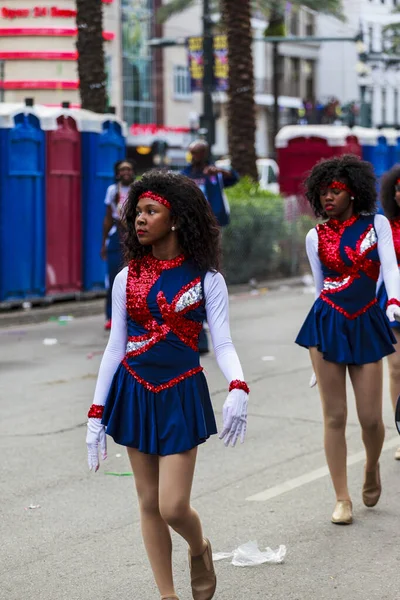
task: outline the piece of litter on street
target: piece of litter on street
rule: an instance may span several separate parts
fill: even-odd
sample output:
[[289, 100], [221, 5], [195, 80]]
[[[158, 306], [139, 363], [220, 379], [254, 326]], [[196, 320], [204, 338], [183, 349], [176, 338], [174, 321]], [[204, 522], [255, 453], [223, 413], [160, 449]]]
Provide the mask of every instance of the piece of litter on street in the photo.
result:
[[253, 296], [261, 294], [260, 293], [258, 289], [257, 289], [253, 289], [248, 293]]
[[63, 315], [58, 318], [59, 321], [65, 321], [69, 322], [74, 320], [74, 317], [70, 315]]
[[117, 453], [116, 456], [118, 458], [120, 458], [122, 455], [123, 454]]
[[257, 541], [250, 541], [235, 549], [232, 553], [216, 553], [213, 557], [214, 560], [222, 560], [225, 558], [232, 558], [231, 564], [234, 566], [245, 567], [258, 566], [265, 563], [278, 564], [283, 562], [287, 551], [286, 546], [282, 545], [275, 551], [268, 547], [263, 552], [259, 549]]
[[29, 302], [23, 302], [22, 304], [22, 308], [26, 310], [30, 309], [32, 308], [32, 304]]
[[229, 553], [220, 552], [216, 553], [213, 553], [212, 557], [214, 562], [221, 560], [222, 560], [233, 557], [233, 553], [231, 552]]
[[262, 359], [262, 361], [274, 361], [275, 359], [275, 357], [273, 356], [263, 356]]
[[100, 351], [95, 351], [87, 354], [87, 359], [91, 359], [95, 356], [97, 355], [101, 355], [105, 352], [102, 350]]
[[133, 473], [131, 472], [121, 472], [123, 473], [115, 472], [105, 472], [105, 475], [118, 476], [122, 477], [127, 476], [133, 476]]
[[47, 346], [49, 346], [56, 345], [58, 342], [58, 340], [54, 338], [46, 338], [43, 340], [43, 344]]
[[30, 504], [29, 506], [24, 508], [24, 510], [32, 510], [40, 508], [40, 505], [38, 505]]

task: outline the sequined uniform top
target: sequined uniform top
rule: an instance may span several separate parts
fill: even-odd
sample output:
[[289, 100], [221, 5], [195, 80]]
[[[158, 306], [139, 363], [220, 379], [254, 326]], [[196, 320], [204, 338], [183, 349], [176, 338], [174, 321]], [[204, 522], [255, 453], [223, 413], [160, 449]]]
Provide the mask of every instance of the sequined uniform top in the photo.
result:
[[390, 328], [388, 319], [376, 300], [376, 287], [381, 265], [395, 298], [400, 294], [399, 279], [389, 224], [386, 218], [381, 215], [357, 215], [343, 222], [333, 219], [319, 225], [307, 235], [307, 249], [316, 285], [316, 300], [295, 342], [306, 347], [317, 346], [327, 360], [348, 364], [362, 364], [375, 361], [394, 351], [392, 344], [395, 340]]
[[131, 261], [128, 269], [126, 302], [127, 312], [127, 327], [128, 337], [123, 365], [135, 379], [150, 390], [157, 391], [174, 385], [179, 381], [202, 370], [199, 363], [198, 338], [206, 315], [204, 293], [204, 274], [182, 256], [178, 257], [172, 261], [159, 261], [148, 255], [143, 260]]
[[[398, 217], [390, 220], [391, 230], [392, 230], [393, 242], [396, 255], [397, 263], [400, 269], [400, 217]], [[377, 287], [377, 298], [380, 305], [383, 310], [385, 310], [387, 304], [388, 298], [386, 287], [383, 281], [382, 273], [381, 272]], [[400, 330], [400, 323], [396, 321], [390, 323], [391, 327], [396, 330]]]

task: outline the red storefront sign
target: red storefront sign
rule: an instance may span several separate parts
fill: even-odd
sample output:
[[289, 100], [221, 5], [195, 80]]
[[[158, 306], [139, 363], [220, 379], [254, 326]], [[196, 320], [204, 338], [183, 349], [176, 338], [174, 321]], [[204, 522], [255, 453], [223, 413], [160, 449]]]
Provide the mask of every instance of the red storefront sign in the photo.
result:
[[1, 10], [1, 16], [6, 19], [11, 19], [35, 17], [36, 18], [49, 16], [55, 18], [76, 18], [76, 10], [70, 9], [62, 9], [54, 6], [50, 7], [36, 6], [30, 9], [19, 9], [4, 7]]

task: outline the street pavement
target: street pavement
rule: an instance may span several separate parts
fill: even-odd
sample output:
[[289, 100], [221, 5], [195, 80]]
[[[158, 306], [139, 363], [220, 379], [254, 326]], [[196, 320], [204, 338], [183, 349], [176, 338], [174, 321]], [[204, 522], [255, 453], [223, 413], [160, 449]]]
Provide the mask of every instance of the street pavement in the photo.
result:
[[[386, 371], [384, 411], [387, 436], [381, 462], [383, 493], [377, 508], [366, 509], [361, 502], [364, 456], [352, 395], [349, 388], [348, 450], [350, 487], [354, 506], [354, 524], [345, 528], [329, 523], [335, 500], [327, 472], [322, 445], [322, 421], [318, 390], [307, 387], [311, 371], [307, 352], [292, 342], [314, 298], [308, 289], [286, 287], [257, 294], [242, 293], [231, 296], [232, 335], [251, 388], [248, 431], [244, 445], [226, 449], [216, 435], [200, 448], [192, 501], [202, 518], [206, 535], [211, 539], [214, 552], [229, 552], [248, 541], [256, 539], [261, 549], [288, 547], [284, 563], [245, 568], [233, 567], [228, 559], [217, 563], [218, 588], [215, 598], [222, 600], [394, 600], [399, 597], [400, 577], [399, 529], [400, 465], [393, 458], [398, 438], [392, 417]], [[64, 324], [54, 321], [31, 325], [11, 325], [0, 329], [0, 600], [157, 600], [158, 596], [141, 540], [138, 509], [131, 476], [107, 476], [106, 472], [126, 473], [131, 471], [124, 449], [108, 441], [109, 457], [96, 475], [87, 470], [85, 439], [86, 412], [92, 401], [96, 375], [107, 339], [101, 315], [80, 317]], [[174, 534], [174, 566], [177, 592], [182, 600], [191, 599], [185, 543]], [[226, 383], [211, 353], [203, 361], [219, 424], [226, 391]], [[57, 339], [57, 345], [44, 345], [44, 339]]]

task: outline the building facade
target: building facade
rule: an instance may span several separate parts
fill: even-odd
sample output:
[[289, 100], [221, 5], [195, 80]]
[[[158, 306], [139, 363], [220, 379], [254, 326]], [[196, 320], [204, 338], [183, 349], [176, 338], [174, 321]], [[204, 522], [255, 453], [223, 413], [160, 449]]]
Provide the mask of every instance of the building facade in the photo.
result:
[[[79, 106], [79, 84], [77, 70], [76, 31], [76, 12], [74, 0], [0, 0], [0, 101], [9, 102], [21, 102], [27, 96], [34, 97], [36, 104], [57, 105], [68, 100], [72, 106]], [[105, 50], [109, 104], [115, 106], [119, 115], [122, 110], [122, 91], [120, 17], [120, 0], [102, 0], [104, 5], [104, 28]]]
[[[355, 36], [362, 31], [364, 48], [352, 42], [330, 43], [322, 43], [317, 78], [319, 95], [323, 98], [336, 97], [342, 105], [354, 102], [361, 103], [361, 94], [365, 93], [365, 100], [370, 107], [370, 124], [374, 126], [389, 125], [399, 125], [400, 109], [400, 99], [399, 92], [400, 82], [399, 59], [389, 66], [385, 61], [384, 29], [389, 23], [400, 21], [400, 15], [394, 15], [393, 10], [400, 5], [397, 0], [344, 0], [344, 11], [346, 15], [346, 23], [323, 15], [318, 16], [318, 35], [329, 37], [343, 36], [348, 37]], [[359, 55], [360, 49], [365, 51], [368, 61], [361, 65]]]
[[[183, 137], [181, 132], [175, 133], [171, 130], [185, 128], [192, 131], [198, 124], [202, 109], [202, 93], [191, 90], [187, 51], [184, 45], [163, 48], [163, 123], [170, 131], [165, 134], [165, 139], [171, 144], [176, 143]], [[280, 45], [280, 91], [279, 95], [280, 119], [282, 125], [297, 121], [299, 112], [307, 100], [314, 101], [315, 93], [316, 63], [318, 59], [319, 46], [315, 44], [303, 45], [292, 43]], [[256, 117], [257, 121], [256, 148], [258, 156], [267, 156], [271, 154], [272, 142], [272, 108], [274, 102], [272, 84], [272, 50], [270, 45], [262, 41], [267, 22], [260, 18], [253, 18], [252, 23], [254, 37], [253, 48], [256, 99]], [[197, 3], [189, 9], [169, 19], [163, 26], [163, 37], [170, 39], [178, 39], [201, 35], [202, 29], [201, 3]], [[213, 150], [215, 155], [220, 156], [228, 154], [226, 105], [227, 97], [225, 92], [217, 92], [213, 95], [216, 118], [216, 142]], [[305, 9], [294, 10], [287, 12], [287, 27], [292, 35], [311, 35], [315, 28], [315, 14]], [[191, 135], [185, 135], [185, 140], [190, 140]]]

